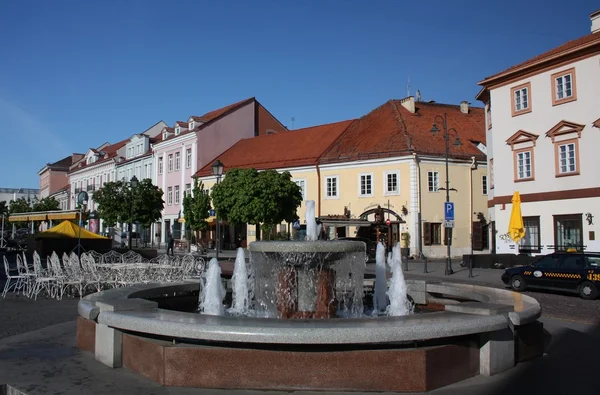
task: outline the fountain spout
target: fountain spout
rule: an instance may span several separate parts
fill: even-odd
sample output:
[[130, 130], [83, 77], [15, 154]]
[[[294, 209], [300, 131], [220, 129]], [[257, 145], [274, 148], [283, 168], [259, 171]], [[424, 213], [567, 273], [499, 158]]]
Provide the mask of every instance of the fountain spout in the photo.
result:
[[392, 273], [392, 276], [387, 294], [389, 298], [390, 303], [387, 309], [388, 316], [402, 316], [410, 314], [412, 311], [412, 305], [408, 299], [407, 294], [407, 288], [402, 268], [401, 251], [399, 242], [394, 247], [391, 254], [391, 258], [388, 262]]
[[249, 307], [248, 273], [245, 256], [244, 248], [238, 248], [232, 277], [233, 287], [233, 301], [232, 308], [229, 310], [233, 313], [237, 313], [242, 314], [248, 311]]
[[213, 257], [209, 263], [209, 267], [206, 276], [206, 283], [201, 296], [200, 309], [203, 314], [220, 316], [224, 315], [224, 308], [223, 301], [226, 292], [221, 280], [221, 269], [217, 259]]
[[305, 216], [306, 224], [306, 241], [317, 241], [319, 234], [320, 226], [317, 226], [315, 214], [315, 200], [306, 200], [306, 212]]

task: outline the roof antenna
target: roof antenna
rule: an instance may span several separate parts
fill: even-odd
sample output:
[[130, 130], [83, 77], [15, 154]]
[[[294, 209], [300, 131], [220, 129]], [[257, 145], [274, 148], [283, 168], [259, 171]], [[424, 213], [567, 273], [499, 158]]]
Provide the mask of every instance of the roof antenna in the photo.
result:
[[296, 117], [291, 117], [292, 126], [291, 130], [294, 130], [295, 118]]
[[407, 91], [407, 97], [410, 97], [410, 76], [408, 76]]

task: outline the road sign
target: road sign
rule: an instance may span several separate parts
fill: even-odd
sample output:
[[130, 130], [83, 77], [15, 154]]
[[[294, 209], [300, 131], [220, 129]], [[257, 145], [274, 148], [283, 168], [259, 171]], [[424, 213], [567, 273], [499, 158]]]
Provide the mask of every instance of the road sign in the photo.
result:
[[388, 225], [388, 227], [391, 223], [390, 219], [388, 219], [390, 218], [386, 219], [386, 225]]
[[447, 221], [453, 221], [454, 219], [454, 203], [452, 202], [445, 202], [444, 205], [444, 215], [445, 213], [444, 219]]
[[298, 220], [296, 221], [294, 221], [292, 227], [297, 230], [301, 228], [300, 221]]
[[209, 212], [209, 216], [215, 216], [215, 211], [214, 209], [210, 209]]
[[447, 228], [454, 228], [454, 220], [448, 220], [444, 222], [444, 227]]

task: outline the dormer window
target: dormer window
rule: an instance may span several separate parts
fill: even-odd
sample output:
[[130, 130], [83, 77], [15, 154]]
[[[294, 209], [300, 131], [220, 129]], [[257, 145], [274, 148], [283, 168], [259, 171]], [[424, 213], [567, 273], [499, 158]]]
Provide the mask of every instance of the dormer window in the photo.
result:
[[168, 136], [168, 133], [166, 132], [164, 132], [162, 138], [164, 140], [166, 140]]
[[195, 123], [196, 122], [192, 121], [190, 122], [189, 123], [189, 130], [193, 130], [195, 127]]
[[181, 130], [179, 126], [178, 125], [175, 129], [175, 135], [179, 135], [180, 134], [180, 130]]

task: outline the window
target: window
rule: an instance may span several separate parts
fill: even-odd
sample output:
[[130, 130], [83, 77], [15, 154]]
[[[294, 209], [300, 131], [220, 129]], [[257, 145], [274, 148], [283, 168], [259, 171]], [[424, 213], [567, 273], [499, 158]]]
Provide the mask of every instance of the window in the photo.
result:
[[428, 174], [428, 191], [431, 192], [438, 192], [440, 187], [439, 178], [439, 172], [435, 171], [429, 171]]
[[187, 148], [189, 149], [186, 149], [186, 168], [191, 168], [192, 160], [192, 152], [191, 148]]
[[186, 184], [185, 189], [186, 187], [185, 192], [185, 196], [191, 196], [191, 183], [187, 183], [189, 184]]
[[147, 164], [146, 167], [146, 178], [152, 178], [152, 168], [151, 164]]
[[189, 130], [193, 130], [195, 126], [195, 122], [194, 121], [190, 121], [192, 122], [189, 122]]
[[533, 163], [533, 151], [529, 148], [525, 149], [517, 150], [514, 151], [515, 157], [515, 182], [519, 181], [534, 180]]
[[482, 178], [482, 194], [487, 195], [488, 191], [487, 175], [483, 175]]
[[556, 144], [557, 154], [557, 165], [558, 175], [567, 175], [574, 174], [578, 173], [577, 152], [577, 140], [569, 140], [565, 142], [561, 142]]
[[493, 158], [490, 158], [489, 163], [489, 165], [490, 189], [494, 189], [494, 170], [493, 163], [494, 165]]
[[179, 185], [178, 185], [174, 187], [175, 189], [175, 203], [176, 205], [179, 204], [180, 200], [180, 189]]
[[551, 254], [553, 255], [548, 255], [540, 259], [535, 263], [535, 267], [539, 269], [554, 269], [558, 268], [559, 259], [559, 255], [557, 254]]
[[384, 195], [399, 195], [399, 172], [397, 171], [384, 172]]
[[173, 189], [172, 187], [168, 187], [167, 198], [167, 203], [168, 205], [172, 205], [173, 192], [172, 189]]
[[583, 249], [583, 239], [582, 214], [575, 214], [573, 215], [554, 215], [554, 241], [556, 250], [565, 250], [572, 248]]
[[175, 155], [175, 170], [178, 171], [180, 170], [181, 161], [181, 157], [180, 152], [176, 152]]
[[541, 249], [540, 228], [540, 219], [539, 215], [534, 217], [523, 217], [524, 228], [525, 232], [525, 236], [520, 240], [519, 245], [519, 251], [531, 253], [540, 253]]
[[372, 174], [360, 174], [359, 177], [359, 196], [373, 196], [372, 189]]
[[168, 171], [171, 172], [173, 171], [173, 154], [169, 154], [168, 157]]
[[338, 176], [332, 176], [330, 177], [326, 177], [325, 181], [326, 185], [325, 190], [326, 188], [326, 198], [338, 198]]
[[575, 76], [575, 69], [571, 68], [557, 73], [552, 74], [551, 78], [552, 84], [552, 102], [553, 106], [577, 100], [577, 96]]
[[169, 133], [165, 132], [163, 134], [163, 140], [166, 140], [168, 136], [168, 134]]
[[300, 188], [301, 193], [302, 195], [302, 199], [305, 200], [306, 200], [306, 179], [296, 179], [295, 182]]
[[158, 174], [163, 174], [163, 157], [159, 157], [158, 160]]
[[178, 125], [175, 129], [175, 135], [179, 135], [180, 134], [180, 130], [181, 130], [179, 126]]
[[511, 89], [511, 94], [513, 102], [512, 105], [512, 116], [515, 116], [531, 112], [531, 83], [527, 83], [518, 86]]
[[441, 231], [442, 225], [441, 223], [435, 223], [423, 222], [423, 242], [425, 246], [432, 245], [441, 245], [442, 243]]

